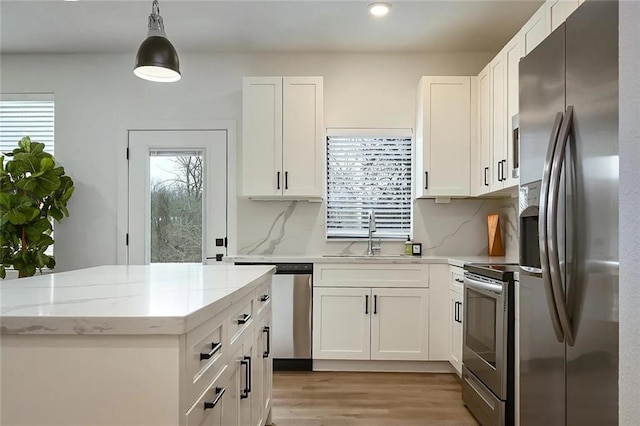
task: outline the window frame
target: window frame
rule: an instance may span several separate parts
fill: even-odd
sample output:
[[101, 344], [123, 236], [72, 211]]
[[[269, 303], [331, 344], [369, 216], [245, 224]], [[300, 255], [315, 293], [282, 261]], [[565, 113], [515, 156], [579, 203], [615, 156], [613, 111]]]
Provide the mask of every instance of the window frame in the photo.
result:
[[360, 242], [367, 241], [368, 237], [348, 236], [329, 236], [329, 224], [328, 217], [329, 203], [328, 162], [328, 143], [330, 137], [354, 137], [377, 138], [407, 138], [411, 139], [411, 151], [410, 155], [411, 161], [410, 171], [411, 175], [410, 192], [410, 207], [409, 230], [406, 237], [396, 236], [391, 236], [387, 237], [374, 234], [374, 238], [389, 242], [400, 241], [407, 241], [407, 236], [411, 238], [413, 231], [414, 209], [413, 201], [414, 197], [413, 193], [415, 142], [413, 129], [409, 128], [327, 128], [325, 133], [324, 144], [325, 155], [324, 168], [325, 200], [323, 213], [325, 241], [330, 242]]

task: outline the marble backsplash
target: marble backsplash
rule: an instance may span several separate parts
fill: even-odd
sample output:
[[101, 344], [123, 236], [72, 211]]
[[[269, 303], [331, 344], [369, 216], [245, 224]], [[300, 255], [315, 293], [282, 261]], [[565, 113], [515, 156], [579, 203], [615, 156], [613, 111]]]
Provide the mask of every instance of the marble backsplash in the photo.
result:
[[[240, 198], [238, 202], [238, 255], [313, 255], [350, 253], [355, 254], [365, 254], [367, 242], [327, 240], [325, 234], [325, 204], [302, 201], [256, 201]], [[489, 199], [471, 199], [453, 200], [449, 203], [436, 204], [434, 200], [414, 200], [413, 241], [422, 243], [423, 255], [487, 255], [487, 214], [500, 213], [502, 235], [507, 259], [514, 261], [518, 260], [517, 198]], [[386, 242], [382, 241], [382, 253], [395, 254], [402, 253], [404, 245], [402, 241]]]

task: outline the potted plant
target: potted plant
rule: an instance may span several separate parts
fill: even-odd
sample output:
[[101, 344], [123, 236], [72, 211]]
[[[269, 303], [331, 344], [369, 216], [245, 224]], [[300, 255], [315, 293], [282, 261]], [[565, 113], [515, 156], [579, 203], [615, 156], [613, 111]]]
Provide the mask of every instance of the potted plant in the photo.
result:
[[45, 253], [48, 247], [55, 242], [51, 236], [53, 219], [59, 221], [69, 215], [67, 204], [75, 189], [72, 179], [66, 175], [63, 167], [57, 166], [52, 155], [44, 151], [45, 144], [34, 142], [27, 136], [20, 140], [16, 149], [6, 155], [13, 158], [4, 165], [4, 156], [0, 156], [0, 278], [5, 278], [7, 266], [16, 269], [19, 277], [33, 276], [38, 271], [45, 267], [51, 269], [55, 268], [55, 258]]

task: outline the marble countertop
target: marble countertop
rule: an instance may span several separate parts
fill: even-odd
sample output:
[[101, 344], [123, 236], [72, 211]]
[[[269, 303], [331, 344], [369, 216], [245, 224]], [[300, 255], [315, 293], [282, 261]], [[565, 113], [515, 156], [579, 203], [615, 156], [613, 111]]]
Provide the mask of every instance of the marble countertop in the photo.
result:
[[346, 256], [338, 255], [275, 255], [271, 256], [257, 255], [239, 255], [226, 257], [224, 261], [231, 262], [298, 263], [364, 263], [411, 264], [419, 263], [426, 264], [449, 264], [455, 266], [462, 267], [468, 263], [512, 263], [513, 261], [503, 257], [453, 255], [451, 256], [416, 256], [388, 255], [382, 254], [383, 255], [369, 256], [350, 255]]
[[271, 266], [236, 266], [226, 263], [212, 265], [178, 264], [161, 264], [144, 266], [111, 265], [0, 282], [0, 334], [98, 334], [102, 335], [145, 334], [184, 334], [209, 319], [249, 293], [266, 280], [276, 269]]

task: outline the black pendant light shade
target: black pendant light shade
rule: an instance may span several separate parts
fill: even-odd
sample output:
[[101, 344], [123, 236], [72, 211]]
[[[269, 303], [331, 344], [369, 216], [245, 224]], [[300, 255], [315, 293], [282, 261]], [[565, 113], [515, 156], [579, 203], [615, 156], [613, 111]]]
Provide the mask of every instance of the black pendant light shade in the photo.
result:
[[153, 0], [152, 12], [149, 18], [149, 31], [147, 37], [140, 46], [137, 53], [134, 74], [139, 77], [148, 80], [158, 82], [174, 82], [180, 80], [181, 76], [179, 68], [179, 59], [176, 50], [170, 41], [166, 37], [162, 18], [159, 14], [158, 0]]

